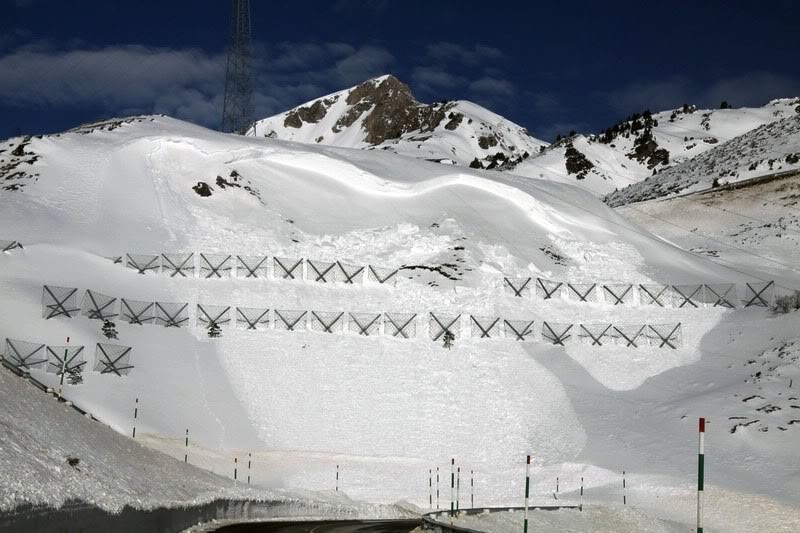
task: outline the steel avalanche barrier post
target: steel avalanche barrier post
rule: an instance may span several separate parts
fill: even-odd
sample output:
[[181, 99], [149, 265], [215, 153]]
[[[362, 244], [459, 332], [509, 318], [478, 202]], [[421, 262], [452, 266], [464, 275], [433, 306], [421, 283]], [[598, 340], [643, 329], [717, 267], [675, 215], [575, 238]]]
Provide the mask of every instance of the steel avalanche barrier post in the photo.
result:
[[699, 421], [699, 441], [698, 464], [698, 484], [697, 507], [697, 533], [703, 533], [703, 523], [702, 519], [703, 503], [704, 479], [704, 446], [705, 418], [700, 416]]

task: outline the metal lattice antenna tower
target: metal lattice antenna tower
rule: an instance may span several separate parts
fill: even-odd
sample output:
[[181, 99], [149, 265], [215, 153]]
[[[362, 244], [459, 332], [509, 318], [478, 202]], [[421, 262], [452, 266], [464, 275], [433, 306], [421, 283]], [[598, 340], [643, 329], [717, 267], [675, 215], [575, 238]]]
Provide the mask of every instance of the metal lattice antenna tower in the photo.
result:
[[231, 0], [232, 11], [230, 41], [228, 51], [222, 124], [222, 131], [245, 134], [253, 122], [253, 99], [255, 78], [253, 69], [251, 35], [250, 10], [250, 0]]

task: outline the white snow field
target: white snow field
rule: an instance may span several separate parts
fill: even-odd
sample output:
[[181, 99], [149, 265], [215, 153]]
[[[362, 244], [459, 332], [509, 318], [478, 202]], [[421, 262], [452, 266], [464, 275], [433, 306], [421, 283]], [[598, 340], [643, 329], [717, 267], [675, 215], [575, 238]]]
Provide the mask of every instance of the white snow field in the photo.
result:
[[[141, 117], [80, 128], [57, 136], [3, 142], [0, 160], [37, 159], [15, 167], [24, 174], [0, 182], [0, 238], [24, 244], [0, 255], [0, 337], [54, 345], [83, 345], [91, 367], [97, 342], [132, 347], [128, 376], [86, 372], [84, 385], [67, 386], [66, 396], [124, 435], [132, 434], [134, 401], [138, 397], [137, 439], [183, 460], [185, 430], [189, 429], [189, 462], [231, 477], [234, 459], [253, 454], [252, 481], [262, 488], [334, 490], [336, 465], [340, 467], [339, 490], [358, 500], [387, 504], [402, 500], [427, 507], [429, 469], [441, 468], [441, 506], [447, 505], [450, 457], [462, 467], [462, 501], [467, 470], [475, 470], [475, 505], [521, 505], [525, 454], [534, 455], [533, 490], [540, 503], [551, 502], [556, 477], [573, 491], [583, 475], [589, 502], [618, 501], [621, 491], [620, 471], [629, 472], [629, 501], [651, 516], [690, 527], [694, 519], [693, 489], [696, 474], [697, 416], [710, 418], [706, 441], [706, 481], [709, 503], [734, 494], [749, 516], [708, 510], [708, 530], [748, 531], [766, 514], [779, 509], [780, 528], [800, 528], [797, 387], [789, 389], [788, 372], [773, 374], [768, 393], [758, 394], [748, 362], [795, 339], [798, 313], [779, 316], [760, 308], [664, 307], [513, 296], [504, 289], [503, 277], [535, 277], [582, 282], [697, 284], [760, 281], [760, 272], [735, 271], [679, 249], [620, 216], [585, 190], [559, 183], [438, 164], [387, 153], [224, 135], [166, 117]], [[424, 266], [443, 272], [404, 268], [393, 287], [368, 280], [351, 285], [306, 280], [186, 277], [138, 273], [107, 258], [164, 251], [278, 256], [387, 267]], [[223, 329], [221, 338], [212, 339], [196, 323], [197, 303], [283, 310], [418, 313], [415, 338], [341, 332]], [[188, 302], [189, 319], [181, 329], [116, 321], [119, 339], [110, 342], [101, 335], [101, 321], [83, 317], [42, 319], [42, 285], [80, 289], [79, 307], [85, 290], [144, 302]], [[633, 349], [616, 343], [549, 345], [541, 337], [542, 322], [577, 324], [682, 324], [682, 342], [673, 349], [646, 342]], [[472, 337], [469, 315], [536, 321], [533, 341]], [[463, 315], [452, 350], [429, 338], [428, 313]], [[755, 415], [770, 423], [738, 428], [730, 417]], [[35, 368], [30, 373], [52, 385], [57, 377]], [[781, 407], [768, 413], [756, 410], [769, 403]]]

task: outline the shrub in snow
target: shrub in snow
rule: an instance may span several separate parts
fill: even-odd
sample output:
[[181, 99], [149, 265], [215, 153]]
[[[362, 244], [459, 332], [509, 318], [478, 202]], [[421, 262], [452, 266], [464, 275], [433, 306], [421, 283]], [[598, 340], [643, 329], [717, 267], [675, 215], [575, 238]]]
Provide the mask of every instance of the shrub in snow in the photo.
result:
[[118, 339], [118, 332], [115, 328], [115, 323], [109, 320], [105, 320], [102, 327], [102, 332], [104, 336], [108, 339]]
[[786, 314], [800, 309], [800, 291], [795, 291], [794, 293], [777, 297], [774, 304], [773, 309], [777, 314]]

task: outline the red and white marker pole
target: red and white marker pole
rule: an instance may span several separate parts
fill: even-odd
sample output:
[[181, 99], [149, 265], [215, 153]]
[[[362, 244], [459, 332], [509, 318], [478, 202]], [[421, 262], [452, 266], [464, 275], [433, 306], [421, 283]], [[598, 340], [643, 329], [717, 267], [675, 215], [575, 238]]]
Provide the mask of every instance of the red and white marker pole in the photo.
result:
[[530, 476], [530, 462], [532, 456], [528, 455], [526, 465], [526, 480], [525, 487], [524, 510], [524, 524], [523, 533], [528, 533], [528, 516], [529, 498]]
[[697, 533], [703, 533], [703, 528], [702, 514], [703, 508], [704, 476], [704, 446], [705, 418], [700, 416], [699, 421], [699, 443], [698, 466], [698, 484], [697, 507]]

